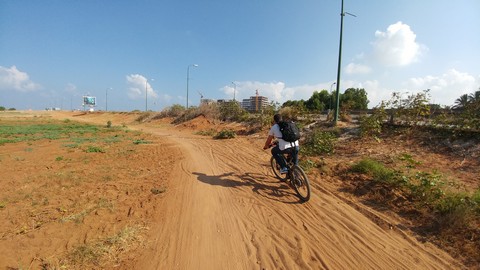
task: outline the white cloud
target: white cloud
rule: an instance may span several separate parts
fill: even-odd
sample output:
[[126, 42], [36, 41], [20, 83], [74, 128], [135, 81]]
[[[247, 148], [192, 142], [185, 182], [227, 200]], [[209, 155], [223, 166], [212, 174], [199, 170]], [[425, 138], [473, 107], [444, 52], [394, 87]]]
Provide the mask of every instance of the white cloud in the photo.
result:
[[23, 92], [28, 92], [38, 90], [42, 88], [39, 84], [35, 83], [29, 79], [29, 75], [27, 73], [20, 71], [14, 66], [7, 68], [0, 65], [0, 91], [3, 90], [7, 91], [11, 90]]
[[401, 22], [394, 23], [387, 28], [386, 32], [376, 31], [375, 34], [376, 39], [373, 43], [374, 51], [374, 58], [380, 63], [386, 66], [391, 66], [395, 67], [402, 66], [406, 66], [417, 61], [422, 54], [428, 49], [423, 45], [416, 42], [416, 34], [411, 30], [410, 26]]
[[350, 63], [345, 68], [345, 72], [350, 75], [353, 74], [367, 74], [371, 72], [371, 68], [369, 66], [360, 64]]
[[[436, 76], [429, 76], [407, 79], [400, 87], [388, 85], [387, 83], [377, 80], [356, 81], [348, 80], [341, 81], [340, 88], [342, 94], [346, 88], [362, 88], [366, 90], [369, 101], [368, 107], [371, 108], [378, 106], [383, 101], [387, 101], [391, 99], [392, 93], [397, 92], [414, 94], [430, 88], [431, 102], [442, 105], [453, 105], [454, 101], [462, 94], [468, 93], [469, 94], [479, 90], [480, 84], [480, 76], [475, 77], [467, 73], [463, 73], [451, 68], [443, 74]], [[306, 100], [310, 98], [314, 91], [329, 90], [335, 91], [335, 86], [331, 87], [333, 82], [326, 82], [313, 85], [288, 86], [282, 82], [270, 82], [246, 81], [244, 82], [236, 82], [237, 86], [236, 99], [240, 101], [251, 96], [255, 96], [255, 90], [259, 89], [259, 95], [268, 97], [269, 100], [282, 104], [288, 100], [298, 100], [302, 99]], [[233, 98], [233, 86], [226, 86], [220, 89], [225, 95], [228, 100]]]
[[[236, 100], [240, 100], [248, 98], [256, 95], [257, 89], [259, 95], [268, 97], [270, 101], [282, 102], [288, 100], [288, 97], [292, 97], [291, 91], [285, 87], [285, 83], [281, 82], [272, 82], [268, 83], [253, 81], [246, 81], [244, 82], [236, 82], [236, 92], [235, 96]], [[225, 99], [233, 99], [234, 86], [226, 86], [219, 90], [221, 90], [225, 95]]]
[[425, 77], [411, 78], [406, 82], [404, 84], [407, 88], [416, 91], [420, 91], [430, 89], [430, 93], [432, 97], [432, 102], [444, 105], [453, 105], [456, 99], [463, 94], [469, 94], [477, 91], [480, 86], [480, 77], [475, 78], [474, 76], [467, 73], [460, 72], [454, 69], [450, 69], [443, 74], [438, 76], [434, 76], [430, 75]]
[[[246, 81], [244, 82], [236, 82], [237, 85], [236, 90], [236, 100], [240, 101], [256, 95], [256, 90], [258, 90], [259, 95], [262, 96], [268, 97], [269, 101], [273, 101], [282, 104], [288, 100], [292, 100], [309, 99], [312, 95], [314, 91], [320, 91], [324, 89], [330, 91], [330, 89], [332, 82], [315, 85], [304, 85], [291, 87], [287, 87], [284, 82], [268, 82]], [[233, 99], [233, 86], [225, 86], [219, 90], [225, 94], [225, 99]]]
[[145, 89], [147, 89], [148, 97], [148, 98], [152, 98], [154, 99], [158, 98], [158, 94], [155, 92], [150, 83], [144, 76], [137, 74], [132, 74], [126, 76], [127, 83], [129, 88], [128, 87], [128, 92], [127, 94], [130, 99], [140, 99], [145, 98]]

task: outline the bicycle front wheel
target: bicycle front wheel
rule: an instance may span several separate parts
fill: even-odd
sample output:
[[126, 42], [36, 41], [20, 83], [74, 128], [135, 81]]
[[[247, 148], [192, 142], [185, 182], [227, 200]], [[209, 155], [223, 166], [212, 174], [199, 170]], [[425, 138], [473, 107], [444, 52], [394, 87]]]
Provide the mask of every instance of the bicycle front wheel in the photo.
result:
[[308, 178], [302, 168], [297, 165], [294, 165], [292, 169], [291, 175], [292, 179], [290, 180], [294, 189], [301, 200], [305, 202], [309, 200], [310, 198], [310, 186]]

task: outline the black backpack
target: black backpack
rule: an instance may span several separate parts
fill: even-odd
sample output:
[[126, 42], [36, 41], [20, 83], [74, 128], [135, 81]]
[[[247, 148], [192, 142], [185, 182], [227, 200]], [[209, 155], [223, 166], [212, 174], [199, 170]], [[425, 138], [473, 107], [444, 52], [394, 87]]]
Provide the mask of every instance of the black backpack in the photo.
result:
[[290, 121], [282, 121], [278, 123], [280, 130], [282, 134], [282, 139], [285, 141], [290, 142], [294, 142], [300, 139], [300, 132], [298, 128], [294, 122]]

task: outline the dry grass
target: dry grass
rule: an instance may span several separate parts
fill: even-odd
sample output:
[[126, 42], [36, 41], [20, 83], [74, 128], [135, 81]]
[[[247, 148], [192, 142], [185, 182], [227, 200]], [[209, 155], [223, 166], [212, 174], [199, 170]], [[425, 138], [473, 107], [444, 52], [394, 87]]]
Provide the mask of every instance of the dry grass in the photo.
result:
[[42, 259], [42, 269], [103, 269], [112, 268], [118, 265], [124, 255], [133, 250], [144, 245], [145, 240], [143, 236], [147, 228], [140, 225], [134, 225], [125, 227], [117, 233], [109, 237], [93, 242], [79, 245], [75, 247], [68, 253], [60, 257], [53, 257], [46, 259]]

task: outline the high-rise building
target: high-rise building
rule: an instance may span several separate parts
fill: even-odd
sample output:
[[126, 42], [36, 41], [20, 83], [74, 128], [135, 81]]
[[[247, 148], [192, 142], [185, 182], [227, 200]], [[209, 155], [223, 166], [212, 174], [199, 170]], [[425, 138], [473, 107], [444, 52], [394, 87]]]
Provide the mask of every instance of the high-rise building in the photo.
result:
[[258, 89], [256, 92], [256, 96], [252, 96], [248, 99], [243, 99], [241, 103], [241, 107], [246, 110], [250, 112], [257, 112], [263, 109], [268, 106], [268, 98], [263, 96], [258, 95]]

